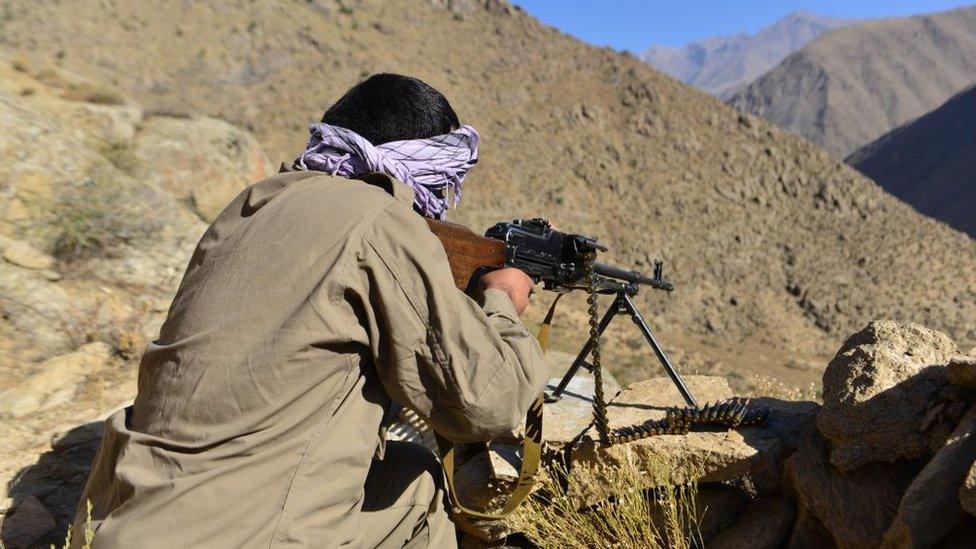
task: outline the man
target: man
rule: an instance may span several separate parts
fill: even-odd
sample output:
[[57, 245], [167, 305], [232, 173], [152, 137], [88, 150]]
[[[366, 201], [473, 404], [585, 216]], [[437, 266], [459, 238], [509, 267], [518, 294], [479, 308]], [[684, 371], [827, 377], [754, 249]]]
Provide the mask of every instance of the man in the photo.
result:
[[502, 269], [485, 275], [478, 303], [455, 289], [444, 250], [421, 217], [444, 217], [450, 194], [459, 199], [462, 178], [477, 159], [478, 134], [461, 123], [444, 96], [419, 80], [381, 73], [352, 88], [312, 127], [308, 149], [287, 169], [246, 189], [221, 213], [199, 242], [158, 338], [148, 346], [140, 365], [138, 395], [133, 406], [111, 415], [75, 522], [76, 542], [85, 526], [86, 501], [91, 501], [95, 548], [176, 547], [454, 547], [456, 535], [445, 511], [441, 471], [432, 453], [418, 446], [382, 441], [381, 422], [392, 401], [413, 409], [444, 437], [458, 442], [485, 441], [515, 428], [546, 380], [541, 350], [517, 317], [526, 307], [532, 281], [518, 269]]

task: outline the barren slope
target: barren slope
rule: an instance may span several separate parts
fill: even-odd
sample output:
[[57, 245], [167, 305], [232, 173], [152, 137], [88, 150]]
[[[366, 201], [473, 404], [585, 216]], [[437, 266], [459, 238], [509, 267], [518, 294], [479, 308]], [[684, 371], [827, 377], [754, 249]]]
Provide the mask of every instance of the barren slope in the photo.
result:
[[[500, 2], [450, 2], [454, 9], [418, 2], [260, 2], [160, 3], [151, 12], [139, 1], [37, 3], [20, 0], [11, 4], [0, 47], [26, 57], [33, 64], [53, 63], [115, 85], [154, 112], [196, 112], [222, 118], [253, 131], [276, 160], [290, 160], [305, 142], [307, 125], [348, 86], [374, 71], [393, 71], [417, 75], [446, 92], [463, 118], [483, 133], [482, 164], [471, 174], [457, 219], [481, 229], [497, 220], [545, 214], [562, 227], [598, 235], [612, 248], [608, 260], [648, 269], [650, 258], [662, 256], [679, 289], [671, 296], [644, 296], [652, 324], [685, 362], [715, 371], [762, 371], [798, 381], [820, 377], [805, 364], [789, 365], [784, 357], [832, 354], [841, 337], [877, 317], [916, 321], [966, 339], [976, 339], [976, 249], [968, 238], [920, 215], [821, 150], [658, 73], [632, 57], [585, 45]], [[571, 320], [557, 330], [566, 349], [578, 342], [582, 308], [563, 307]], [[633, 379], [648, 372], [626, 356], [639, 347], [617, 347], [618, 366], [629, 365], [623, 377]], [[616, 338], [636, 346], [636, 338]]]
[[939, 108], [889, 133], [852, 154], [846, 161], [877, 182], [889, 192], [904, 200], [922, 212], [976, 237], [976, 85], [955, 96]]
[[739, 109], [762, 117], [782, 128], [806, 137], [840, 158], [897, 127], [934, 109], [964, 88], [976, 82], [976, 5], [931, 15], [868, 21], [826, 34], [787, 58], [778, 66], [733, 96], [728, 102]]

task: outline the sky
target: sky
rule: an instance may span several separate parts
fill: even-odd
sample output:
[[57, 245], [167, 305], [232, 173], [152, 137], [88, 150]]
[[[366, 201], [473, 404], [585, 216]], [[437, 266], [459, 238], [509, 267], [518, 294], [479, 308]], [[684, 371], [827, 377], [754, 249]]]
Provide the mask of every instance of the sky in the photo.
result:
[[542, 21], [592, 44], [639, 52], [652, 45], [680, 46], [706, 37], [740, 33], [753, 33], [793, 11], [802, 10], [829, 16], [857, 19], [911, 15], [945, 10], [973, 4], [973, 0], [808, 0], [804, 1], [744, 0], [511, 0]]

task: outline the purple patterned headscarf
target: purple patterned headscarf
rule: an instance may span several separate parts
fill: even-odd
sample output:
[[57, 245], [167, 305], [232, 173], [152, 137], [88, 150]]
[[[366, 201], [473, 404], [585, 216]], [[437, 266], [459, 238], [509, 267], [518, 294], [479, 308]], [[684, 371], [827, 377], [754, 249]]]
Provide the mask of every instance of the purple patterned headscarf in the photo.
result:
[[452, 189], [455, 205], [460, 201], [462, 181], [467, 172], [478, 160], [479, 135], [473, 127], [465, 125], [450, 133], [423, 139], [396, 141], [375, 146], [354, 131], [323, 123], [310, 125], [311, 136], [305, 151], [293, 163], [297, 169], [320, 171], [348, 178], [352, 178], [369, 173], [382, 172], [411, 186], [415, 192], [414, 203], [424, 217], [443, 219], [448, 208], [447, 199], [438, 197], [431, 191], [448, 188]]

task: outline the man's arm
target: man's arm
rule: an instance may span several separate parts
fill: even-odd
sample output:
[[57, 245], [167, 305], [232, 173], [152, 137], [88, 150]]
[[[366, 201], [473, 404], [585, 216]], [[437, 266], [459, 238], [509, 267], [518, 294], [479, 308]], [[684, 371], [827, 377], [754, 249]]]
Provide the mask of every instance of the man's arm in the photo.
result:
[[479, 304], [455, 288], [443, 246], [429, 231], [423, 218], [400, 204], [390, 204], [364, 232], [360, 264], [368, 289], [364, 305], [368, 316], [373, 359], [386, 390], [394, 400], [417, 411], [443, 436], [457, 442], [488, 440], [515, 429], [546, 382], [546, 368], [539, 344], [523, 325], [507, 292], [497, 288], [486, 288]]

